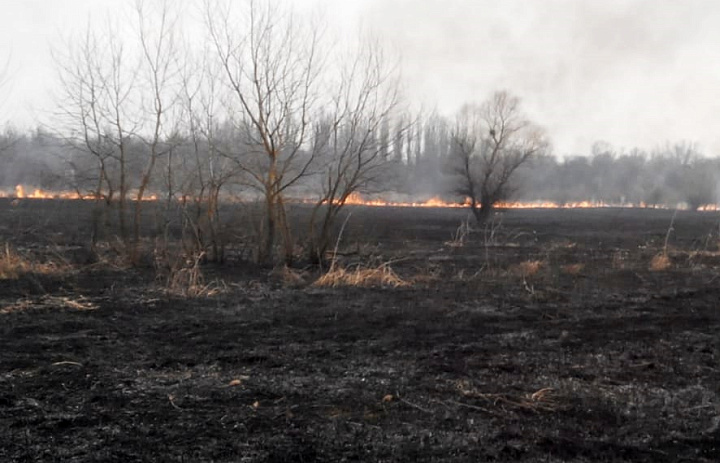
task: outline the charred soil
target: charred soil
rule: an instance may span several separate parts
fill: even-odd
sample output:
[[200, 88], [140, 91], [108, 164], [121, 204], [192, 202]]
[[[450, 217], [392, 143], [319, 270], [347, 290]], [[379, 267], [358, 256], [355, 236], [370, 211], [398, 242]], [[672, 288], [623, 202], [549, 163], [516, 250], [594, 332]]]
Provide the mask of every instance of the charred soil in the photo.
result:
[[[2, 236], [19, 255], [47, 263], [0, 279], [0, 461], [308, 462], [312, 461], [711, 462], [720, 461], [720, 261], [717, 214], [626, 209], [509, 211], [482, 227], [462, 226], [467, 210], [355, 208], [337, 252], [335, 265], [349, 272], [362, 268], [391, 267], [395, 281], [364, 285], [315, 285], [319, 271], [271, 272], [234, 263], [204, 269], [207, 281], [217, 281], [218, 292], [189, 300], [164, 292], [149, 272], [95, 264], [49, 265], [55, 255], [69, 262], [79, 239], [61, 217], [35, 215], [44, 206], [30, 201], [20, 205], [1, 204]], [[45, 228], [53, 230], [54, 241], [48, 244]]]

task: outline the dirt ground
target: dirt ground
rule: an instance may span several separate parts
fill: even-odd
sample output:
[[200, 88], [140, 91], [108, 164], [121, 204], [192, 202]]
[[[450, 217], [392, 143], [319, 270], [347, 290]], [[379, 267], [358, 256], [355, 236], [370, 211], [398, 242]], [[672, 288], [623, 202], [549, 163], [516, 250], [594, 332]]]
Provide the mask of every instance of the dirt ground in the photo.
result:
[[0, 235], [18, 254], [47, 262], [23, 274], [0, 277], [0, 462], [310, 462], [314, 461], [681, 462], [720, 462], [720, 214], [655, 210], [608, 209], [507, 211], [481, 229], [461, 227], [467, 210], [354, 208], [338, 250], [338, 267], [350, 272], [377, 268], [393, 278], [367, 286], [313, 284], [320, 274], [310, 270], [268, 271], [237, 262], [203, 269], [215, 292], [192, 300], [167, 293], [149, 271], [120, 269], [107, 265], [74, 265], [68, 271], [52, 259], [73, 260], [81, 241], [77, 206], [42, 201], [0, 202]]

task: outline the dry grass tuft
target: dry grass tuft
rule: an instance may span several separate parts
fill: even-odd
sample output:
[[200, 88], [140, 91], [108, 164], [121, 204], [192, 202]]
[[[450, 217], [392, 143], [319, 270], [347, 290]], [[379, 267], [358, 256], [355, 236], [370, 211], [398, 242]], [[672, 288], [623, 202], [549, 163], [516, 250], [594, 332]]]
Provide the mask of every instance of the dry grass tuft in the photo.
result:
[[189, 298], [210, 297], [218, 295], [227, 289], [225, 284], [220, 281], [206, 282], [201, 266], [202, 261], [205, 256], [205, 252], [198, 252], [185, 255], [181, 254], [170, 257], [166, 254], [155, 252], [155, 264], [158, 277], [163, 283], [165, 291], [169, 294]]
[[[519, 396], [515, 395], [499, 393], [485, 393], [476, 388], [469, 380], [459, 380], [455, 382], [455, 387], [462, 396], [475, 399], [483, 399], [486, 403], [484, 408], [477, 405], [471, 405], [471, 407], [481, 409], [487, 412], [492, 412], [493, 408], [497, 409], [512, 410], [526, 410], [536, 412], [554, 412], [566, 408], [560, 402], [559, 398], [553, 388], [542, 388], [533, 393], [524, 394]], [[469, 406], [460, 402], [456, 402], [460, 405]]]
[[20, 256], [6, 244], [0, 260], [0, 279], [17, 279], [22, 274], [29, 272], [32, 266], [29, 262]]
[[306, 272], [296, 270], [284, 265], [284, 266], [273, 269], [271, 276], [281, 282], [284, 286], [298, 288], [306, 285]]
[[314, 286], [327, 287], [353, 286], [358, 287], [403, 287], [409, 284], [398, 276], [387, 263], [374, 268], [363, 268], [359, 266], [352, 270], [349, 270], [342, 267], [332, 266], [330, 270], [313, 283]]
[[577, 275], [581, 273], [585, 268], [585, 264], [581, 263], [577, 263], [575, 264], [571, 264], [565, 265], [562, 267], [562, 271], [567, 274], [572, 275]]
[[12, 249], [9, 244], [6, 243], [0, 257], [0, 280], [6, 280], [17, 279], [27, 275], [49, 275], [62, 273], [71, 271], [71, 266], [66, 262], [57, 262], [49, 260], [45, 262], [36, 262]]
[[511, 275], [523, 277], [528, 277], [536, 275], [544, 266], [544, 262], [539, 260], [528, 260], [515, 265], [509, 268], [509, 272]]
[[654, 256], [650, 262], [649, 269], [652, 271], [663, 271], [668, 269], [671, 265], [671, 261], [667, 253], [663, 252]]
[[40, 298], [32, 299], [25, 298], [17, 301], [9, 305], [0, 305], [0, 314], [6, 314], [14, 312], [20, 312], [35, 309], [58, 309], [82, 311], [96, 310], [98, 308], [97, 304], [82, 296], [74, 299], [69, 297], [44, 295]]
[[470, 225], [470, 218], [468, 217], [465, 221], [461, 222], [460, 226], [458, 227], [451, 240], [445, 242], [444, 244], [452, 248], [457, 248], [464, 247], [469, 239], [472, 229]]

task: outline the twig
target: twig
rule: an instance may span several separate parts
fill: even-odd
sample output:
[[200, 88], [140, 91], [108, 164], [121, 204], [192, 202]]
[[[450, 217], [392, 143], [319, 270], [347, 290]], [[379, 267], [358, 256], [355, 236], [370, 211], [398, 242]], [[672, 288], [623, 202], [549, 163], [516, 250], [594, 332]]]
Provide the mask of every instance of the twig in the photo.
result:
[[55, 362], [50, 365], [54, 366], [69, 365], [73, 365], [82, 367], [83, 366], [81, 363], [73, 361], [58, 361], [60, 362]]
[[671, 221], [665, 237], [663, 249], [663, 254], [667, 255], [668, 248], [668, 244], [672, 231], [674, 231], [674, 222], [677, 215], [678, 209], [676, 208], [671, 219]]
[[339, 232], [333, 252], [333, 256], [329, 271], [330, 273], [334, 270], [337, 260], [336, 259], [340, 242], [346, 226], [353, 212], [349, 212], [343, 223]]
[[433, 414], [433, 411], [424, 408], [420, 406], [410, 402], [398, 396], [398, 400], [403, 403], [417, 409], [421, 411], [429, 414]]
[[178, 406], [174, 403], [174, 396], [169, 394], [168, 393], [168, 398], [170, 403], [175, 409], [179, 410], [183, 410], [184, 409]]
[[501, 416], [500, 414], [486, 408], [474, 405], [468, 404], [453, 400], [449, 400], [448, 402], [457, 406], [459, 406], [479, 411], [485, 412], [494, 416]]

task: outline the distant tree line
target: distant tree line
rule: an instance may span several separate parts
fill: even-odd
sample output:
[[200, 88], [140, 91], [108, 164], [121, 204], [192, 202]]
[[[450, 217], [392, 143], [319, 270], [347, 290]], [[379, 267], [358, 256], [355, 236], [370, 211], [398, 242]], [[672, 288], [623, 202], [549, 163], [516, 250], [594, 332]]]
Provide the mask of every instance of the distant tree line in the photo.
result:
[[[683, 203], [690, 209], [720, 202], [720, 159], [706, 156], [692, 143], [682, 141], [659, 146], [651, 150], [617, 150], [605, 142], [595, 142], [589, 154], [562, 157], [549, 153], [535, 156], [519, 168], [511, 183], [513, 192], [508, 199], [519, 201], [547, 201], [562, 204], [586, 201], [616, 205], [637, 205], [675, 207]], [[396, 193], [422, 200], [437, 196], [451, 202], [465, 199], [455, 191], [457, 186], [453, 165], [450, 124], [438, 116], [432, 116], [409, 126], [403, 125], [394, 138], [396, 142], [402, 136], [403, 151], [397, 151], [391, 143], [383, 144], [382, 156], [388, 160], [383, 172], [357, 192], [379, 197]], [[92, 173], [90, 161], [82, 150], [73, 150], [63, 139], [40, 128], [28, 134], [7, 130], [0, 135], [0, 145], [6, 146], [0, 177], [0, 189], [10, 191], [18, 184], [50, 190], [71, 190], [86, 194], [94, 191], [97, 180]], [[174, 140], [172, 159], [163, 162], [163, 172], [153, 176], [150, 191], [161, 199], [193, 192], [181, 179], [193, 173], [188, 170], [188, 158], [192, 157], [193, 141], [189, 139]], [[141, 167], [147, 160], [142, 146], [131, 144], [128, 177], [134, 179], [139, 176]], [[307, 199], [317, 190], [319, 179], [311, 176], [296, 187], [291, 199]], [[228, 178], [225, 185], [229, 197], [245, 191], [241, 182]], [[378, 139], [394, 132], [394, 127], [385, 126], [376, 131]], [[132, 191], [138, 186], [131, 180], [128, 187]], [[407, 147], [417, 143], [417, 148], [408, 152]], [[231, 143], [230, 134], [223, 144]], [[170, 166], [171, 176], [166, 175]]]

